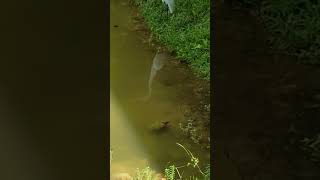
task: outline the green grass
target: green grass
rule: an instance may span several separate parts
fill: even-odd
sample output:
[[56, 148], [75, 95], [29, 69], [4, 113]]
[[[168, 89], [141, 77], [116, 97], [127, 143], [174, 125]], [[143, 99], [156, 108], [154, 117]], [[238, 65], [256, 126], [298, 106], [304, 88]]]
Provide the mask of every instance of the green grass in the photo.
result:
[[320, 55], [320, 1], [306, 0], [284, 0], [280, 1], [272, 0], [268, 0], [263, 3], [262, 10], [262, 16], [267, 28], [274, 36], [270, 39], [272, 44], [281, 49], [287, 50], [289, 53], [297, 55], [301, 58], [313, 63], [320, 63], [319, 59]]
[[318, 64], [320, 63], [320, 0], [262, 0], [262, 4], [257, 0], [242, 0], [247, 4], [251, 4], [253, 8], [260, 6], [260, 16], [263, 21], [266, 28], [270, 33], [270, 43], [272, 47], [288, 54], [295, 55], [304, 62]]
[[204, 78], [208, 79], [210, 75], [210, 0], [175, 0], [175, 10], [173, 14], [169, 14], [166, 7], [161, 0], [135, 0], [136, 4], [139, 6], [141, 13], [150, 29], [153, 35], [168, 48], [176, 52], [177, 56], [187, 62], [192, 68], [196, 74]]
[[[206, 165], [205, 169], [202, 170], [199, 165], [199, 159], [193, 155], [191, 151], [186, 148], [182, 145], [178, 143], [176, 143], [178, 146], [182, 148], [190, 159], [190, 161], [183, 165], [177, 166], [175, 164], [171, 164], [171, 162], [164, 170], [164, 175], [166, 179], [167, 180], [210, 180], [211, 171], [210, 170], [210, 164]], [[147, 168], [140, 169], [138, 168], [134, 177], [133, 176], [133, 180], [158, 180], [159, 178], [159, 174], [149, 167], [145, 167]], [[189, 170], [189, 171], [193, 169], [199, 172], [201, 174], [197, 176], [191, 176], [187, 177], [183, 176], [183, 170], [187, 168], [189, 168], [188, 167], [192, 169], [186, 169]], [[113, 152], [114, 151], [110, 150], [110, 167], [112, 162], [112, 156]]]

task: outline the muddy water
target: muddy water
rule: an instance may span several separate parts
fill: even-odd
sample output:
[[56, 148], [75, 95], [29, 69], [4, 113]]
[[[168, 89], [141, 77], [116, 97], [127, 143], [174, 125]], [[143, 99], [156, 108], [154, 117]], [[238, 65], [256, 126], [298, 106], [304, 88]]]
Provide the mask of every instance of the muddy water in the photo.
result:
[[[209, 161], [209, 150], [203, 150], [198, 146], [194, 144], [182, 134], [178, 124], [183, 120], [184, 116], [180, 108], [181, 102], [186, 99], [193, 101], [192, 87], [183, 83], [185, 79], [195, 79], [189, 69], [183, 65], [181, 65], [172, 57], [167, 57], [171, 60], [158, 72], [152, 84], [152, 97], [146, 102], [135, 100], [148, 94], [148, 82], [153, 58], [156, 54], [156, 50], [150, 47], [148, 43], [144, 43], [141, 38], [141, 32], [135, 31], [135, 24], [132, 18], [133, 7], [130, 7], [125, 0], [111, 0], [110, 48], [111, 57], [110, 61], [111, 93], [111, 147], [114, 153], [113, 160], [111, 166], [111, 173], [129, 172], [130, 174], [134, 174], [136, 168], [141, 168], [149, 166], [161, 172], [168, 162], [173, 162], [177, 165], [182, 165], [190, 159], [186, 154], [176, 143], [180, 143], [193, 152], [195, 156], [200, 158], [200, 163], [207, 164]], [[169, 127], [162, 132], [157, 132], [153, 131], [154, 124], [158, 124], [162, 121], [169, 121]], [[180, 98], [181, 94], [187, 94], [184, 98]], [[192, 173], [189, 169], [185, 174]], [[159, 79], [165, 79], [166, 83]]]

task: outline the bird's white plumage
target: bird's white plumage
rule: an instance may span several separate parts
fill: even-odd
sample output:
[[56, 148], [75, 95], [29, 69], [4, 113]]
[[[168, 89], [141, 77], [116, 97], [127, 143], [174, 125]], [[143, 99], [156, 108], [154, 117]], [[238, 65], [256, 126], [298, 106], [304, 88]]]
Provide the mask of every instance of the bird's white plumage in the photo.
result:
[[163, 2], [168, 6], [170, 14], [171, 13], [173, 13], [174, 9], [174, 0], [162, 0], [162, 2]]

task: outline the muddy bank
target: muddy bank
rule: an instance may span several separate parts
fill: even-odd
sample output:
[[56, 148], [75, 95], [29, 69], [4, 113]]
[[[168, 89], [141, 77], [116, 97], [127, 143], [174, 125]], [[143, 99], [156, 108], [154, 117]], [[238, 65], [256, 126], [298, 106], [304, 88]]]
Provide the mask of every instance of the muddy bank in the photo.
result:
[[[216, 141], [216, 154], [223, 157], [216, 158], [216, 178], [225, 177], [233, 171], [235, 175], [231, 179], [255, 180], [270, 179], [274, 180], [299, 179], [320, 179], [319, 165], [310, 159], [300, 148], [299, 140], [311, 132], [319, 132], [320, 122], [316, 121], [320, 116], [318, 105], [320, 101], [316, 98], [311, 99], [308, 97], [319, 97], [320, 83], [316, 80], [320, 75], [319, 67], [297, 64], [296, 58], [277, 54], [268, 49], [267, 36], [258, 20], [245, 10], [239, 9], [232, 9], [218, 6], [215, 20], [216, 42], [216, 70], [214, 80], [215, 84], [214, 111], [214, 137]], [[313, 119], [310, 115], [311, 111], [306, 111], [306, 103], [312, 107]], [[292, 127], [296, 128], [293, 132]]]

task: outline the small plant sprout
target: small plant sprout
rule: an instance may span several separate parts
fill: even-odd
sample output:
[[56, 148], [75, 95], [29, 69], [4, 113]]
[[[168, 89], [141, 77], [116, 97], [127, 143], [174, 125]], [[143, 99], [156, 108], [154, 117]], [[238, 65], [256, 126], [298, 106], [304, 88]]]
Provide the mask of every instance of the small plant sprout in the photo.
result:
[[[182, 179], [182, 175], [179, 170], [179, 169], [190, 166], [194, 168], [197, 168], [202, 175], [204, 177], [200, 179], [207, 180], [211, 179], [210, 178], [210, 165], [207, 166], [204, 172], [203, 172], [199, 166], [199, 159], [195, 157], [194, 156], [189, 150], [182, 145], [178, 143], [175, 143], [179, 146], [184, 149], [184, 150], [191, 159], [189, 160], [191, 161], [186, 164], [181, 166], [170, 165], [168, 168], [165, 169], [165, 176], [167, 180], [180, 180]], [[192, 179], [197, 180], [198, 178], [193, 176], [189, 178]], [[178, 178], [176, 178], [176, 174], [174, 173], [177, 173]]]
[[192, 165], [195, 169], [197, 167], [200, 173], [205, 176], [205, 172], [204, 174], [203, 172], [200, 168], [198, 164], [199, 163], [199, 159], [193, 156], [193, 154], [187, 149], [182, 145], [178, 143], [176, 143], [177, 145], [183, 148], [188, 155], [189, 157], [190, 155], [191, 159], [189, 163], [186, 165], [188, 166]]

